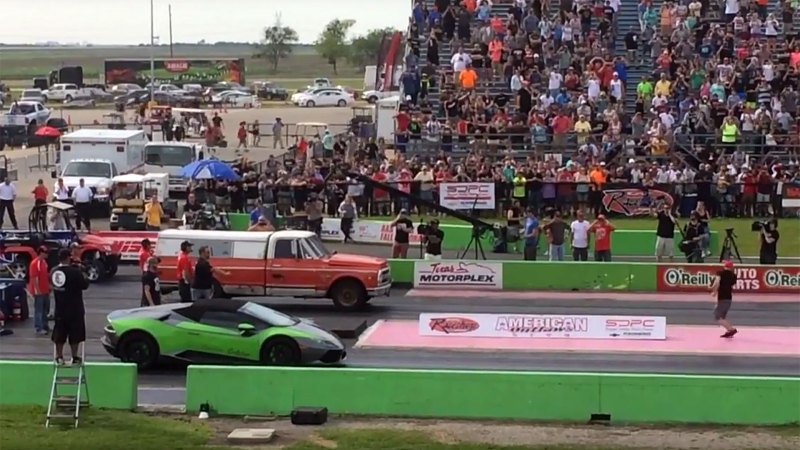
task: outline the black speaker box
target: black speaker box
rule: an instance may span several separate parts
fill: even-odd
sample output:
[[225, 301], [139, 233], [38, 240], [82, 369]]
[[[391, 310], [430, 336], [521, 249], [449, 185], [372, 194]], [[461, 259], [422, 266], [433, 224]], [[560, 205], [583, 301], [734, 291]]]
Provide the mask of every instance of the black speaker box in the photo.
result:
[[324, 407], [297, 407], [291, 413], [291, 423], [295, 425], [321, 425], [327, 423], [328, 410]]

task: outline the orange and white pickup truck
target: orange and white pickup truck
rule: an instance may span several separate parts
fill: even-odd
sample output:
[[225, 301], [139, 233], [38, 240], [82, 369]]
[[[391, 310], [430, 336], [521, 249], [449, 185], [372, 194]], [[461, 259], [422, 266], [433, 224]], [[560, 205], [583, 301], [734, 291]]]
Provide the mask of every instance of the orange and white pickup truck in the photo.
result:
[[163, 291], [171, 291], [178, 287], [177, 259], [182, 241], [192, 242], [194, 259], [200, 247], [207, 246], [211, 252], [211, 264], [231, 273], [227, 276], [219, 274], [214, 283], [215, 297], [267, 296], [313, 298], [330, 298], [338, 308], [355, 309], [364, 306], [372, 297], [389, 295], [392, 280], [388, 262], [384, 259], [358, 255], [331, 253], [315, 233], [305, 231], [245, 232], [193, 230], [166, 230], [159, 233], [155, 253], [161, 260], [159, 277]]

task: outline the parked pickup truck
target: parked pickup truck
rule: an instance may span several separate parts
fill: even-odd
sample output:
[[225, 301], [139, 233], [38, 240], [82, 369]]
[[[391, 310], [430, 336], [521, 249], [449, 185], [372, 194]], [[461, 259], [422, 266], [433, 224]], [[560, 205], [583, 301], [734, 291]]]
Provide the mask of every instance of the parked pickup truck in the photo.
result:
[[50, 117], [51, 111], [40, 102], [26, 101], [18, 101], [12, 103], [8, 112], [0, 117], [0, 125], [5, 126], [26, 126], [35, 129], [35, 127], [46, 123]]
[[71, 101], [78, 98], [84, 98], [91, 97], [91, 91], [80, 88], [75, 84], [61, 83], [52, 85], [49, 89], [45, 90], [42, 94], [44, 102], [53, 101]]
[[385, 259], [356, 255], [331, 253], [313, 232], [289, 230], [270, 232], [245, 232], [205, 230], [166, 230], [159, 233], [156, 245], [156, 255], [161, 259], [159, 279], [163, 290], [170, 291], [178, 288], [177, 269], [177, 258], [181, 251], [181, 242], [190, 241], [196, 250], [207, 246], [212, 254], [211, 263], [213, 267], [224, 270], [229, 273], [214, 272], [213, 295], [218, 298], [250, 296], [261, 297], [266, 296], [312, 298], [330, 298], [337, 307], [350, 310], [361, 308], [373, 297], [389, 294], [392, 281], [389, 266]]

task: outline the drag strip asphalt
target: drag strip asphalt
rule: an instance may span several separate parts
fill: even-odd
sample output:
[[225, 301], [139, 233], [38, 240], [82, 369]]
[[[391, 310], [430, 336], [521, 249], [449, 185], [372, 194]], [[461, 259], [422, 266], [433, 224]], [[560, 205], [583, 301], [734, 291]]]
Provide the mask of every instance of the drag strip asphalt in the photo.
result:
[[[621, 354], [597, 354], [404, 350], [398, 349], [354, 349], [355, 340], [348, 340], [348, 367], [486, 370], [622, 372], [796, 376], [800, 373], [800, 359], [767, 357], [745, 357]], [[399, 290], [388, 297], [375, 298], [366, 310], [350, 313], [337, 311], [329, 300], [275, 299], [257, 299], [266, 305], [290, 314], [313, 319], [323, 327], [349, 329], [366, 320], [368, 326], [381, 319], [417, 320], [419, 313], [588, 314], [666, 316], [669, 324], [713, 325], [712, 310], [715, 304], [710, 297], [707, 303], [614, 301], [612, 292], [607, 300], [526, 300], [437, 298], [407, 297]], [[115, 361], [102, 347], [99, 341], [108, 314], [111, 310], [138, 307], [140, 290], [135, 267], [123, 266], [117, 280], [92, 286], [85, 294], [87, 330], [87, 361]], [[739, 326], [800, 327], [800, 303], [735, 303], [730, 318]], [[182, 404], [184, 400], [185, 371], [183, 367], [165, 367], [140, 374], [140, 404]], [[52, 359], [52, 346], [48, 338], [34, 336], [31, 319], [23, 324], [8, 324], [15, 334], [0, 338], [0, 358], [46, 360]], [[167, 301], [174, 301], [175, 294], [167, 297]]]

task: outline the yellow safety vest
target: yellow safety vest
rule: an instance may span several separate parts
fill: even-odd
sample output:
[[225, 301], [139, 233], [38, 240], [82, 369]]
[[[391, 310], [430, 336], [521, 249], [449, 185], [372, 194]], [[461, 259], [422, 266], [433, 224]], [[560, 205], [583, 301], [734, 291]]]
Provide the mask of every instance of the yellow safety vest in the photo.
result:
[[525, 198], [525, 190], [526, 178], [522, 177], [515, 177], [513, 180], [514, 187], [513, 190], [513, 197], [518, 198]]
[[737, 127], [734, 123], [729, 125], [723, 125], [722, 134], [722, 143], [736, 143]]

